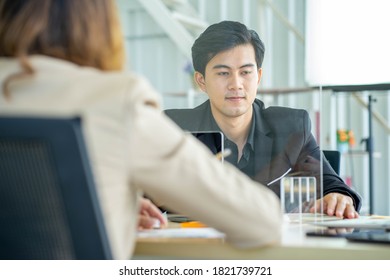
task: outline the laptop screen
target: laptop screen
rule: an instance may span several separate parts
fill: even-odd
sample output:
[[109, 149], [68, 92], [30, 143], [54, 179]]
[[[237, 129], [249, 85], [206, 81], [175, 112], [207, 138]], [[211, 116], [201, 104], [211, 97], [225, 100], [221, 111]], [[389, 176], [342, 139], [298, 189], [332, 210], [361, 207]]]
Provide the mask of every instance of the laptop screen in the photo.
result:
[[212, 153], [216, 155], [220, 158], [222, 163], [224, 160], [224, 152], [225, 154], [224, 145], [224, 136], [222, 132], [216, 131], [192, 131], [188, 133], [190, 133], [195, 137], [201, 142], [209, 148]]

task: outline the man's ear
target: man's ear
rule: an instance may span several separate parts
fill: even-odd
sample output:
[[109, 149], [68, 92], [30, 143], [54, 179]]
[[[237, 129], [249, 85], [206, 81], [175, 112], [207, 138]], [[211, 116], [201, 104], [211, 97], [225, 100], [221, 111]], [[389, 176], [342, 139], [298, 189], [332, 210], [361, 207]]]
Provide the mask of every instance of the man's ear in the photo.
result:
[[200, 72], [196, 71], [194, 74], [194, 78], [196, 83], [201, 90], [205, 92], [206, 92], [205, 81], [204, 77]]
[[262, 68], [259, 68], [258, 71], [258, 78], [257, 85], [259, 85], [262, 77]]

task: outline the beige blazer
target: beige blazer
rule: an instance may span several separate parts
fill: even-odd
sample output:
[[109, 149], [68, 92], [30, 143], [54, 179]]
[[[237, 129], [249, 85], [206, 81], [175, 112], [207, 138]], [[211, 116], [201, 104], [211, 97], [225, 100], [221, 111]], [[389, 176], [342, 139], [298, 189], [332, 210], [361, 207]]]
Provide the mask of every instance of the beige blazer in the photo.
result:
[[[127, 259], [131, 257], [136, 239], [138, 211], [138, 198], [144, 193], [175, 211], [192, 217], [225, 233], [228, 241], [234, 246], [243, 247], [261, 246], [279, 241], [281, 232], [281, 215], [279, 201], [275, 194], [263, 186], [254, 182], [229, 164], [222, 164], [212, 156], [208, 149], [183, 132], [160, 111], [158, 96], [145, 80], [133, 74], [118, 72], [104, 72], [91, 68], [83, 67], [64, 61], [43, 56], [33, 56], [29, 59], [36, 73], [31, 77], [21, 78], [10, 83], [11, 99], [6, 101], [2, 92], [0, 96], [0, 115], [71, 116], [80, 115], [83, 120], [83, 128], [97, 186], [106, 226], [114, 257], [118, 259]], [[22, 71], [17, 60], [10, 58], [0, 58], [0, 85], [10, 75]]]

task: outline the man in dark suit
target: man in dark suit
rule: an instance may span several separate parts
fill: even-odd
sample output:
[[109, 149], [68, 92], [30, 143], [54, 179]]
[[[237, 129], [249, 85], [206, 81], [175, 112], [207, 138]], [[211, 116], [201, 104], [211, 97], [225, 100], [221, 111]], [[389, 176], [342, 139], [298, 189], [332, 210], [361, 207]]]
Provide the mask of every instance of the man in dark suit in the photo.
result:
[[165, 113], [183, 129], [190, 131], [222, 131], [225, 136], [225, 148], [229, 148], [233, 154], [225, 159], [254, 179], [270, 187], [279, 195], [279, 182], [268, 184], [291, 169], [290, 173], [315, 176], [320, 180], [321, 159], [323, 168], [323, 190], [321, 203], [317, 203], [317, 210], [322, 209], [326, 214], [349, 218], [356, 218], [361, 205], [361, 199], [359, 195], [345, 184], [321, 156], [321, 152], [311, 132], [311, 126], [308, 114], [305, 110], [294, 109], [283, 107], [265, 107], [262, 101], [256, 99], [257, 90], [263, 72], [261, 67], [264, 56], [264, 45], [256, 32], [248, 29], [241, 23], [229, 21], [224, 21], [212, 25], [205, 30], [195, 42], [192, 48], [192, 58], [195, 71], [194, 78], [199, 88], [209, 96], [209, 100], [194, 109], [178, 109], [166, 110]]

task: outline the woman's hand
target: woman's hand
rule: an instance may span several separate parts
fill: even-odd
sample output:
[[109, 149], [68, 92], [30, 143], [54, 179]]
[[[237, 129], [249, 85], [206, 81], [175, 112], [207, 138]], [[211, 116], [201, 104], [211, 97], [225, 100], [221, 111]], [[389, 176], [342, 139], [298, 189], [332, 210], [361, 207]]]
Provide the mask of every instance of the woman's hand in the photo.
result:
[[158, 225], [157, 227], [166, 227], [168, 223], [166, 218], [161, 212], [150, 200], [145, 198], [141, 198], [139, 215], [138, 224], [138, 229], [142, 230], [143, 229], [150, 229], [156, 227], [156, 225]]

